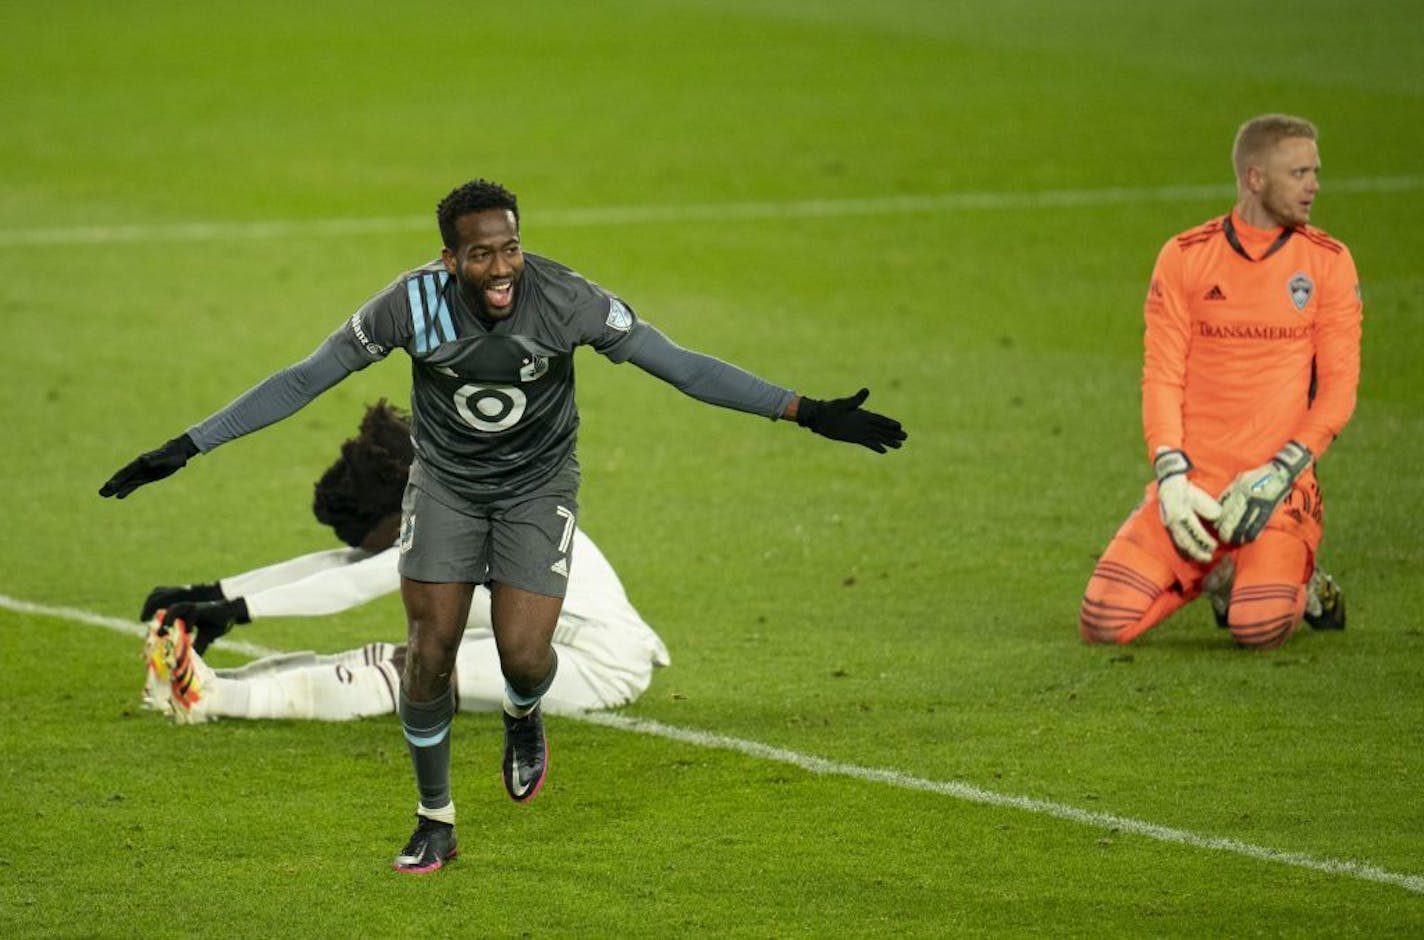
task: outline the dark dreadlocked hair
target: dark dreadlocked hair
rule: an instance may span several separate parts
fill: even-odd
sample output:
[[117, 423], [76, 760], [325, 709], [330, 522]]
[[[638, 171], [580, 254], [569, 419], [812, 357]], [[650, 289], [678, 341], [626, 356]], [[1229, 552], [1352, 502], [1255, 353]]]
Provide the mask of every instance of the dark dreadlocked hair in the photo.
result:
[[458, 219], [467, 214], [492, 209], [502, 209], [511, 212], [517, 225], [519, 221], [519, 210], [516, 196], [499, 184], [482, 179], [476, 179], [459, 186], [444, 197], [437, 206], [437, 219], [444, 246], [453, 252], [458, 248], [458, 233], [455, 226]]
[[340, 540], [356, 548], [382, 518], [399, 511], [413, 455], [408, 415], [382, 398], [374, 405], [368, 406], [360, 425], [359, 435], [343, 442], [340, 458], [326, 470], [315, 486], [313, 510], [318, 521], [333, 528]]

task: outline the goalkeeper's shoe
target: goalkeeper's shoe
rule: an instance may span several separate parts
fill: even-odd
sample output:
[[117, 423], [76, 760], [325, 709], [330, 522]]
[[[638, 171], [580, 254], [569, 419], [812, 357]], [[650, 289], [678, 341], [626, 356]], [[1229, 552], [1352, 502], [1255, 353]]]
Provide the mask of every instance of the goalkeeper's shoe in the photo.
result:
[[540, 706], [536, 705], [532, 711], [521, 719], [502, 712], [505, 730], [502, 775], [505, 788], [511, 799], [517, 802], [528, 802], [540, 791], [547, 771], [547, 745]]
[[212, 695], [215, 676], [193, 648], [194, 632], [181, 620], [175, 620], [168, 628], [161, 641], [162, 657], [168, 673], [169, 699], [174, 721], [179, 724], [194, 724], [212, 720], [213, 716], [209, 714], [206, 699]]
[[1230, 555], [1224, 555], [1214, 568], [1209, 572], [1203, 581], [1202, 592], [1209, 600], [1216, 624], [1219, 628], [1225, 629], [1229, 627], [1228, 621], [1231, 591], [1234, 583], [1234, 558]]
[[416, 828], [402, 852], [393, 861], [394, 870], [404, 873], [424, 873], [438, 870], [448, 861], [455, 858], [458, 853], [455, 829], [452, 824], [441, 822], [418, 814]]
[[145, 682], [142, 694], [142, 704], [144, 708], [157, 711], [165, 715], [171, 714], [168, 667], [165, 662], [163, 652], [163, 636], [159, 633], [163, 610], [160, 610], [148, 626], [144, 641]]
[[1344, 630], [1346, 623], [1346, 611], [1344, 594], [1334, 579], [1317, 566], [1313, 572], [1307, 586], [1307, 597], [1304, 618], [1311, 628], [1317, 630]]

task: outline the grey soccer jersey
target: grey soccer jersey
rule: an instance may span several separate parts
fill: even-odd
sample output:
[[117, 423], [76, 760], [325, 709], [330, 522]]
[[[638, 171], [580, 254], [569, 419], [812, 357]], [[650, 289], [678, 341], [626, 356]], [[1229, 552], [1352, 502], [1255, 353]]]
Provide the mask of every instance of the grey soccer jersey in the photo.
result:
[[553, 476], [574, 453], [578, 416], [574, 394], [574, 350], [586, 344], [616, 362], [625, 360], [636, 343], [637, 318], [625, 303], [558, 263], [527, 252], [512, 314], [490, 325], [467, 308], [456, 281], [438, 261], [406, 274], [361, 307], [334, 337], [334, 350], [344, 366], [353, 371], [385, 357], [392, 348], [404, 348], [412, 362], [412, 422], [415, 447], [421, 463], [443, 484], [475, 500], [494, 499], [525, 491]]
[[574, 452], [578, 418], [574, 397], [573, 353], [578, 345], [589, 345], [614, 362], [628, 361], [700, 401], [775, 419], [785, 413], [794, 393], [721, 360], [676, 345], [617, 298], [558, 263], [527, 252], [512, 314], [492, 325], [480, 321], [464, 304], [456, 282], [438, 261], [406, 273], [366, 303], [307, 358], [272, 375], [187, 431], [202, 453], [289, 416], [352, 373], [386, 357], [394, 347], [406, 350], [412, 361], [413, 436], [421, 462], [441, 483], [471, 500], [500, 499], [528, 491], [554, 476]]

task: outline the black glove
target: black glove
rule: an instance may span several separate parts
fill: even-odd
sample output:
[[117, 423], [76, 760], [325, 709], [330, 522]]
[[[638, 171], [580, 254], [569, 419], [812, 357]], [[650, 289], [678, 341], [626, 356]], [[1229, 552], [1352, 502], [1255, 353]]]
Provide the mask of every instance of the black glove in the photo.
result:
[[163, 615], [162, 628], [170, 627], [176, 620], [181, 620], [191, 629], [195, 629], [197, 634], [193, 641], [193, 649], [201, 656], [212, 642], [229, 631], [234, 624], [245, 624], [251, 622], [245, 599], [240, 597], [232, 600], [197, 602], [180, 601], [167, 608]]
[[143, 623], [147, 623], [157, 611], [167, 608], [179, 602], [200, 602], [226, 600], [218, 582], [177, 586], [160, 586], [153, 589], [145, 600], [139, 619]]
[[856, 395], [846, 398], [824, 401], [801, 397], [797, 407], [796, 421], [800, 425], [827, 438], [861, 445], [884, 454], [887, 448], [898, 449], [908, 436], [898, 421], [860, 407], [870, 393], [863, 387]]
[[183, 467], [188, 460], [199, 453], [198, 447], [186, 433], [168, 441], [159, 448], [140, 455], [113, 475], [98, 492], [101, 497], [114, 496], [121, 500], [142, 485], [165, 478]]

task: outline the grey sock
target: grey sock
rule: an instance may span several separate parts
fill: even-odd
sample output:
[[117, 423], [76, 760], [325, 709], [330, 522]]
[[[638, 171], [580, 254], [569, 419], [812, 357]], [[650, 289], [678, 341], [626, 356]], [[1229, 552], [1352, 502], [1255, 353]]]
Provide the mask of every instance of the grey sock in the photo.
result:
[[456, 702], [453, 688], [449, 688], [444, 694], [429, 702], [418, 702], [408, 699], [403, 689], [399, 696], [399, 713], [411, 756], [421, 804], [433, 808], [445, 807], [450, 801], [450, 731], [456, 708]]

